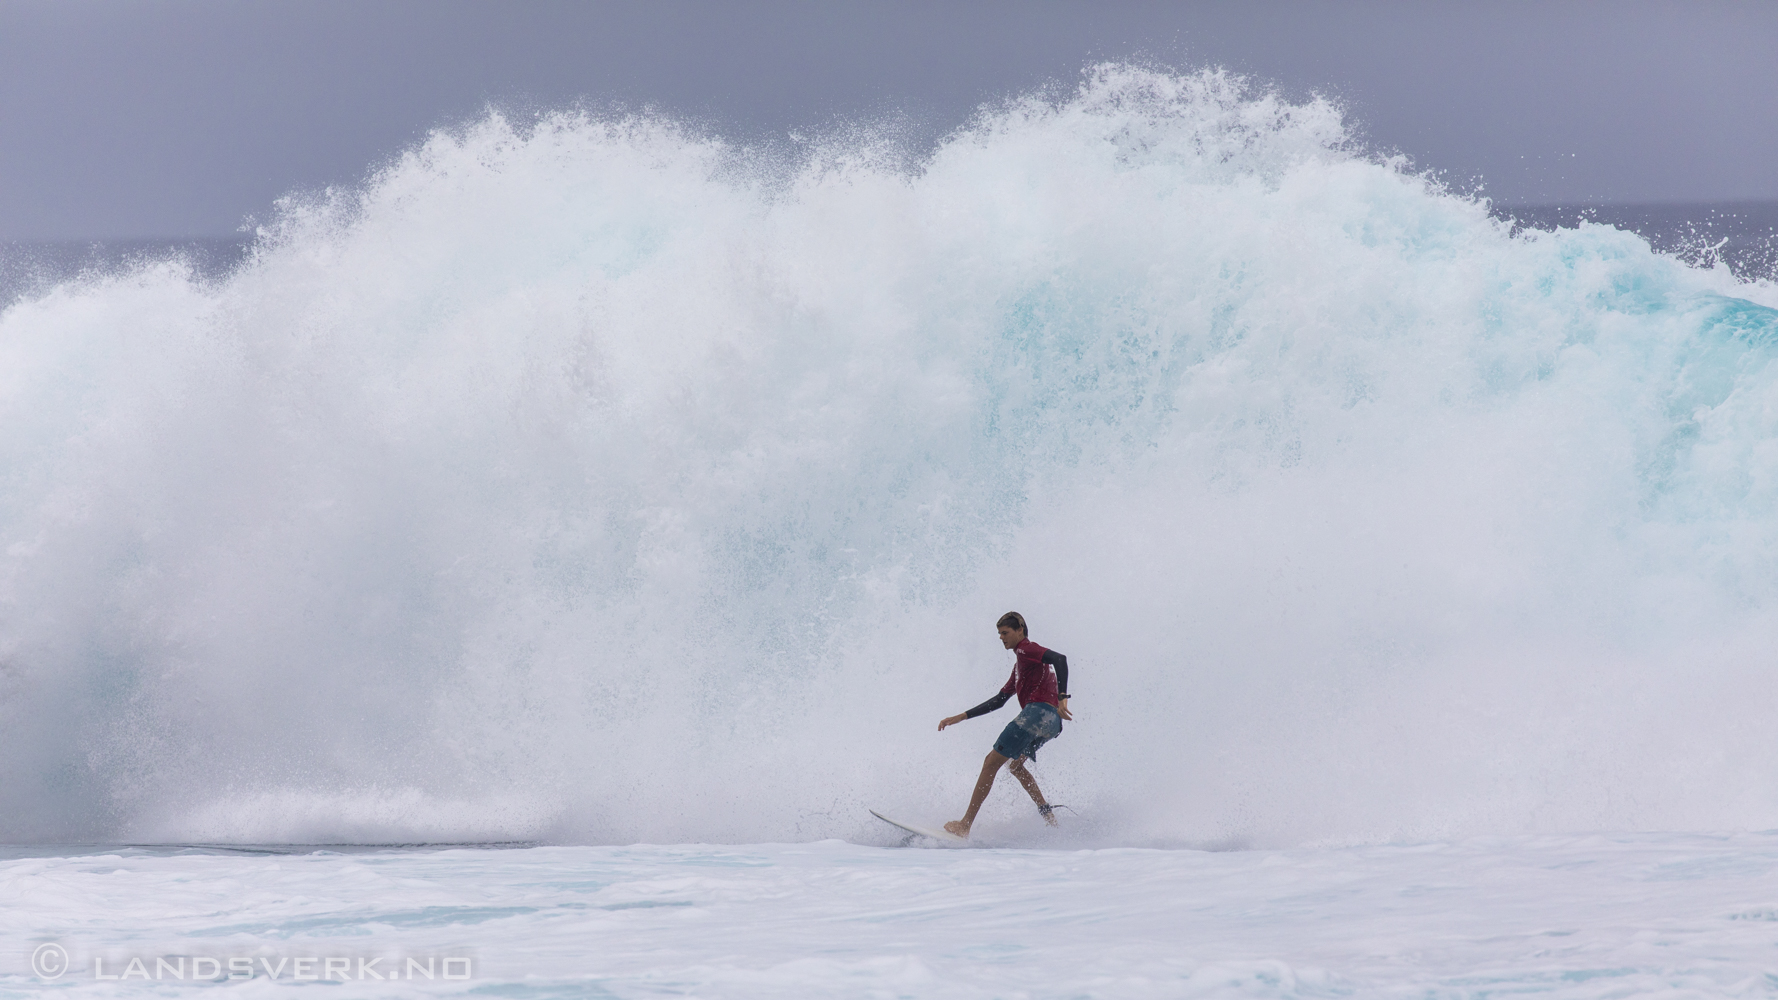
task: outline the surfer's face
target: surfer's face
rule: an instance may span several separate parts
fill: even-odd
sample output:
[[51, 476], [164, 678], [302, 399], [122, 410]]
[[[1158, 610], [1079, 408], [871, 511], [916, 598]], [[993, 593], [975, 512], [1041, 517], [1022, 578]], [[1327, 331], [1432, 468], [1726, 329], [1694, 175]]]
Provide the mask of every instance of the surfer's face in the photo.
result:
[[1025, 630], [1017, 629], [1010, 626], [1003, 625], [998, 627], [998, 632], [1005, 648], [1011, 649], [1026, 638]]

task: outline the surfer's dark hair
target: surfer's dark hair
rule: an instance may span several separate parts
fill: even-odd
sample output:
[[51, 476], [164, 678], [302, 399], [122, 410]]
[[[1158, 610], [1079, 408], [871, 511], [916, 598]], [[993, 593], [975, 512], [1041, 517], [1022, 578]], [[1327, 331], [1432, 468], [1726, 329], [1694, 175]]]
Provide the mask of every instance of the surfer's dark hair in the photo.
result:
[[1022, 616], [1017, 611], [1005, 613], [997, 622], [996, 627], [1011, 627], [1028, 634], [1028, 627]]

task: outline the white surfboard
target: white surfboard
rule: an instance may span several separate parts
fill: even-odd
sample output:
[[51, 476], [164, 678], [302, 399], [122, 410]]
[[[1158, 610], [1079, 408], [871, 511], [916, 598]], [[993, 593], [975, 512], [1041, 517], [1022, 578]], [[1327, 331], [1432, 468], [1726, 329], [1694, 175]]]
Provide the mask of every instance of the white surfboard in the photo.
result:
[[969, 839], [957, 836], [941, 829], [932, 829], [902, 822], [884, 815], [874, 810], [869, 810], [872, 815], [910, 834], [929, 838], [946, 846], [959, 847], [972, 846]]

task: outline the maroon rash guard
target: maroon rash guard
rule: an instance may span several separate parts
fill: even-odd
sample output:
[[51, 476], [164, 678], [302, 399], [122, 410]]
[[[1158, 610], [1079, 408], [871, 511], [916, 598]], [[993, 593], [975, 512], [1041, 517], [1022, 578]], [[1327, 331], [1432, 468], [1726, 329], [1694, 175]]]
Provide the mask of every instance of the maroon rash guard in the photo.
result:
[[1067, 692], [1068, 664], [1064, 655], [1040, 646], [1027, 638], [1013, 647], [1017, 658], [1011, 676], [998, 694], [964, 713], [966, 718], [974, 718], [999, 709], [1016, 693], [1021, 708], [1033, 702], [1047, 703], [1059, 709], [1059, 701]]

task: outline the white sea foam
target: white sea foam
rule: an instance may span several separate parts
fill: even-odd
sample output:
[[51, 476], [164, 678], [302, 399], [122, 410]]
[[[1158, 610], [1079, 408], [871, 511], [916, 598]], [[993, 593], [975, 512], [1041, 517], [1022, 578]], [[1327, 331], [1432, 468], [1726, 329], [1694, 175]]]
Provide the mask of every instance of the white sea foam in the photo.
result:
[[[238, 971], [229, 995], [285, 995], [305, 978], [348, 996], [699, 997], [1180, 998], [1405, 997], [1453, 1000], [1530, 994], [1555, 999], [1769, 996], [1778, 853], [1773, 834], [1485, 838], [1452, 843], [1234, 852], [895, 850], [830, 841], [796, 845], [547, 847], [522, 850], [153, 856], [144, 852], [0, 860], [0, 928], [15, 946], [0, 952], [0, 995], [105, 998], [163, 995]], [[67, 969], [48, 983], [26, 965], [35, 948], [59, 947]]]
[[[284, 204], [241, 271], [216, 284], [169, 264], [88, 278], [9, 307], [0, 322], [0, 834], [7, 838], [751, 841], [843, 836], [869, 805], [940, 816], [958, 811], [999, 720], [933, 733], [936, 720], [993, 692], [1008, 668], [991, 626], [1010, 607], [1072, 662], [1077, 720], [1041, 757], [1045, 787], [1090, 817], [1084, 842], [1277, 844], [1601, 828], [1721, 829], [1777, 826], [1775, 687], [1767, 672], [1774, 608], [1778, 290], [1656, 256], [1637, 237], [1601, 226], [1514, 237], [1479, 204], [1353, 147], [1335, 106], [1285, 103], [1226, 76], [1104, 67], [1060, 101], [1031, 98], [985, 114], [911, 169], [897, 151], [853, 135], [788, 159], [721, 144], [655, 118], [493, 118], [432, 138], [355, 189]], [[1030, 809], [1002, 788], [990, 822]]]

